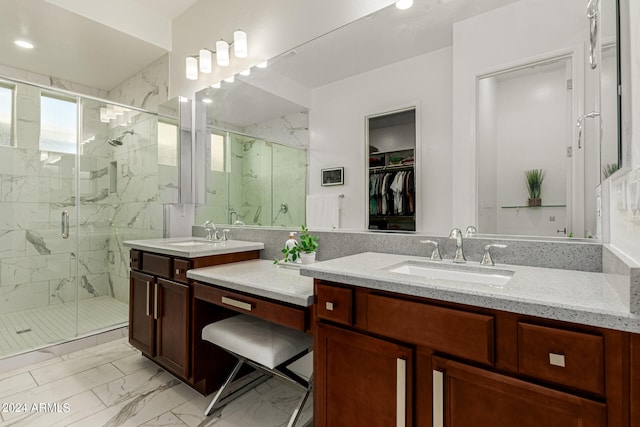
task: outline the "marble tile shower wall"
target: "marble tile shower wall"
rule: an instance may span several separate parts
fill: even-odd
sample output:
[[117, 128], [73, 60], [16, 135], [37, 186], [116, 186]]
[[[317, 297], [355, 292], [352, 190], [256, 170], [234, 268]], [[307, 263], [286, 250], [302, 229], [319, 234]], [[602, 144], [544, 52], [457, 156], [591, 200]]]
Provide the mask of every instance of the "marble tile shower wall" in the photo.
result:
[[295, 226], [296, 229], [305, 222], [306, 202], [306, 176], [307, 154], [305, 150], [295, 150], [273, 144], [272, 158], [273, 167], [272, 225], [277, 226]]

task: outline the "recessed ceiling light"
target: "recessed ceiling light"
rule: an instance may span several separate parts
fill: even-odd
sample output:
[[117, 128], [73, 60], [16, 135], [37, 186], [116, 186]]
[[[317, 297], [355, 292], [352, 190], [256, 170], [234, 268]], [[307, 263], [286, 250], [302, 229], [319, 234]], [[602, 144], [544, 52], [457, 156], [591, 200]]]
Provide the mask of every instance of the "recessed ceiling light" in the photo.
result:
[[26, 49], [33, 49], [34, 47], [34, 46], [31, 42], [24, 40], [18, 39], [14, 41], [15, 44], [20, 47]]

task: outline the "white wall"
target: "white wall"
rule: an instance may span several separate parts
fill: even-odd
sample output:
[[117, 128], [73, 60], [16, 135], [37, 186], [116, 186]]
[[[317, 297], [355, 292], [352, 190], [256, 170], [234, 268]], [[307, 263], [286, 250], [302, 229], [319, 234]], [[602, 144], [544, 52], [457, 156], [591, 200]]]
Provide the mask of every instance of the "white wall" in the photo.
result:
[[[476, 149], [475, 145], [476, 127], [476, 76], [561, 53], [576, 51], [576, 55], [584, 55], [584, 41], [588, 39], [588, 27], [586, 19], [575, 11], [585, 8], [583, 0], [565, 0], [561, 2], [554, 0], [524, 0], [454, 24], [453, 61], [455, 65], [453, 80], [453, 149], [454, 168], [453, 179], [453, 223], [460, 225], [474, 222], [476, 215]], [[545, 12], [552, 9], [554, 14]]]
[[[341, 216], [341, 229], [365, 229], [365, 222], [368, 211], [368, 193], [365, 180], [368, 176], [365, 155], [365, 116], [382, 113], [409, 106], [417, 105], [417, 165], [419, 174], [416, 180], [417, 192], [422, 197], [417, 202], [417, 231], [442, 233], [449, 229], [451, 224], [450, 197], [451, 156], [450, 152], [451, 136], [451, 83], [452, 75], [451, 48], [447, 48], [364, 73], [314, 90], [310, 112], [310, 128], [311, 132], [309, 172], [309, 194], [318, 195], [344, 194]], [[320, 177], [322, 168], [345, 166], [344, 186], [322, 187]]]

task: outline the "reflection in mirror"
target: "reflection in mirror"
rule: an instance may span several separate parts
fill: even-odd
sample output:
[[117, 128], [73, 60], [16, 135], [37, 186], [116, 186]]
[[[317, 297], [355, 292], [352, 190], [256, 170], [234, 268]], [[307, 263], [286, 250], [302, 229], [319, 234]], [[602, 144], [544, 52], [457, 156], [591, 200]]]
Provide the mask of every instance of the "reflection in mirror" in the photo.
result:
[[189, 203], [191, 199], [191, 101], [181, 96], [167, 101], [158, 106], [158, 121], [157, 125], [158, 145], [158, 184], [163, 202], [168, 203]]
[[210, 219], [216, 224], [274, 226], [298, 226], [305, 223], [305, 203], [307, 164], [308, 127], [308, 112], [306, 108], [258, 87], [254, 84], [239, 79], [218, 89], [209, 88], [199, 92], [196, 113], [203, 124], [202, 143], [197, 144], [203, 150], [199, 156], [198, 187], [200, 191], [195, 220], [198, 225]]
[[[197, 95], [196, 111], [202, 129], [218, 129], [297, 147], [309, 147], [309, 170], [307, 196], [324, 196], [334, 190], [344, 194], [340, 223], [346, 229], [368, 229], [369, 172], [364, 119], [374, 113], [416, 105], [416, 174], [417, 200], [416, 231], [445, 233], [451, 226], [477, 225], [481, 233], [506, 233], [563, 236], [562, 229], [572, 236], [597, 235], [596, 190], [604, 166], [618, 162], [617, 111], [607, 105], [617, 105], [616, 32], [616, 0], [602, 0], [600, 34], [604, 48], [596, 70], [589, 68], [589, 24], [584, 0], [459, 0], [444, 2], [437, 0], [416, 0], [413, 7], [403, 11], [391, 6], [275, 57], [266, 70], [252, 69], [250, 76], [236, 76], [236, 83], [222, 83], [222, 89], [207, 88]], [[530, 149], [555, 142], [553, 150], [540, 157], [540, 166], [504, 162], [519, 171], [511, 179], [513, 197], [500, 206], [526, 206], [525, 169], [548, 169], [543, 186], [543, 202], [567, 207], [537, 208], [538, 218], [521, 219], [535, 210], [519, 208], [503, 208], [481, 194], [490, 185], [480, 181], [481, 157], [477, 118], [490, 115], [477, 109], [486, 101], [476, 99], [480, 79], [493, 76], [496, 85], [537, 79], [537, 73], [562, 75], [554, 84], [565, 92], [561, 103], [552, 105], [557, 117], [545, 118], [536, 114], [552, 112], [540, 107], [517, 119], [520, 127], [511, 126], [512, 142], [536, 135], [524, 128], [532, 125], [539, 137], [527, 145]], [[338, 189], [321, 186], [320, 170], [340, 165], [349, 179]], [[584, 148], [577, 149], [577, 118], [596, 110], [603, 115], [584, 120]], [[497, 209], [513, 216], [511, 225], [498, 224]], [[542, 135], [547, 120], [552, 120], [559, 135]], [[486, 220], [484, 208], [491, 204], [495, 219]], [[198, 185], [198, 200], [205, 200], [205, 186]], [[508, 124], [511, 116], [505, 116], [492, 123]], [[271, 203], [276, 214], [282, 201], [273, 199]], [[227, 211], [221, 214], [223, 222], [229, 222]], [[245, 214], [245, 221], [256, 216], [255, 212]], [[292, 107], [275, 114], [284, 104]], [[197, 146], [204, 147], [204, 132]], [[310, 114], [311, 123], [299, 119]], [[207, 97], [212, 101], [207, 106], [201, 101]], [[309, 126], [313, 132], [313, 140], [309, 142]], [[567, 80], [571, 80], [571, 89], [567, 92]], [[517, 110], [505, 110], [513, 116]]]
[[[599, 237], [599, 219], [596, 215], [598, 191], [604, 173], [608, 173], [618, 165], [617, 76], [615, 43], [608, 43], [595, 60], [597, 67], [593, 68], [581, 46], [572, 47], [568, 42], [564, 49], [567, 53], [557, 56], [538, 56], [534, 62], [520, 64], [479, 77], [477, 83], [477, 117], [476, 134], [477, 154], [478, 227], [481, 233], [515, 235]], [[532, 169], [541, 169], [544, 174], [539, 205], [528, 200], [525, 172]], [[566, 19], [563, 30], [575, 35], [577, 39], [588, 37], [588, 30], [582, 21]], [[613, 13], [614, 2], [609, 2], [604, 13]]]

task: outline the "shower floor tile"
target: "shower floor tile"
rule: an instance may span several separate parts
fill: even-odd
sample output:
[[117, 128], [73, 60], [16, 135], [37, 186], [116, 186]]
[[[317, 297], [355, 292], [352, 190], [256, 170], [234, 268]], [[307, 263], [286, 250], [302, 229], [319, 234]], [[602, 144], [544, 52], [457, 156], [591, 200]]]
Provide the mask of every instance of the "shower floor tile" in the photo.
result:
[[[40, 348], [69, 339], [74, 337], [74, 327], [76, 311], [76, 303], [63, 303], [40, 308], [24, 310], [11, 313], [0, 314], [0, 358]], [[93, 331], [98, 331], [116, 325], [128, 322], [128, 305], [109, 296], [81, 299], [78, 308], [78, 337]]]
[[[151, 362], [129, 345], [125, 337], [109, 343], [59, 357], [55, 362], [40, 363], [3, 374], [4, 385], [11, 386], [2, 397], [2, 402], [27, 403], [26, 412], [0, 413], [0, 427], [7, 425], [54, 426], [136, 426], [162, 425], [166, 426], [273, 427], [286, 425], [292, 411], [301, 395], [300, 388], [274, 378], [263, 383], [236, 399], [209, 417], [204, 417], [203, 413], [212, 396], [202, 396]], [[302, 415], [300, 425], [309, 425], [312, 418], [312, 399], [308, 400]]]

